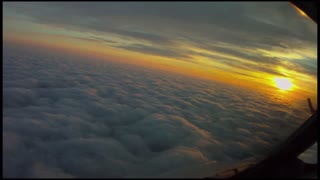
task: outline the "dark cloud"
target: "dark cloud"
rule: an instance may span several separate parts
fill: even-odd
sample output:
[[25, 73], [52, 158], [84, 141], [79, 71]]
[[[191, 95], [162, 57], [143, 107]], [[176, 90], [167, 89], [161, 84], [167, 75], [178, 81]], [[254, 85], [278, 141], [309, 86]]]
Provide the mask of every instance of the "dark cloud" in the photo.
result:
[[241, 58], [245, 60], [250, 61], [257, 63], [272, 64], [276, 65], [280, 63], [281, 61], [282, 60], [276, 57], [267, 57], [262, 55], [258, 53], [248, 52], [243, 52], [240, 50], [233, 49], [232, 47], [224, 47], [214, 46], [210, 46], [206, 48], [209, 49], [213, 51], [215, 51], [226, 54], [227, 55], [231, 55], [237, 58]]
[[259, 64], [257, 65], [246, 65], [248, 70], [250, 70], [256, 72], [263, 72], [268, 73], [273, 75], [282, 76], [286, 76], [285, 74], [274, 69], [277, 66], [266, 66], [263, 64]]
[[153, 46], [148, 46], [140, 44], [132, 44], [134, 45], [122, 46], [112, 46], [114, 47], [140, 52], [142, 53], [155, 55], [167, 57], [179, 59], [188, 59], [189, 57], [189, 56], [178, 51], [175, 51], [171, 49], [152, 47]]
[[[239, 63], [224, 63], [232, 67], [234, 67], [238, 68], [242, 70], [248, 70], [250, 72], [264, 73], [268, 73], [272, 75], [279, 76], [281, 76], [286, 77], [287, 75], [274, 69], [274, 66], [270, 65], [269, 66], [264, 64], [257, 64]], [[261, 77], [255, 76], [250, 75], [246, 74], [248, 76], [255, 77], [261, 79]], [[239, 73], [239, 72], [232, 70], [229, 72], [234, 72]]]
[[[190, 54], [206, 57], [207, 57], [209, 61], [217, 62], [223, 64], [240, 69], [245, 70], [247, 70], [253, 72], [262, 72], [280, 76], [287, 76], [282, 73], [274, 69], [277, 65], [283, 65], [284, 67], [288, 67], [287, 66], [283, 64], [281, 59], [276, 58], [264, 57], [246, 54], [247, 53], [241, 53], [240, 51], [236, 51], [232, 49], [219, 47], [219, 48], [218, 52], [222, 52], [222, 53], [235, 55], [235, 58], [239, 57], [244, 59], [244, 61], [240, 61], [231, 57], [230, 58], [221, 56], [222, 55], [215, 55], [206, 53], [198, 52], [192, 52], [191, 50]], [[225, 69], [226, 71], [231, 72], [238, 73], [238, 72], [231, 69]], [[210, 65], [214, 67], [221, 68], [219, 65]], [[258, 62], [258, 64], [253, 64], [249, 62]], [[250, 75], [245, 74], [249, 77]]]
[[305, 59], [300, 59], [292, 61], [286, 61], [282, 62], [284, 67], [288, 68], [287, 69], [296, 71], [301, 73], [310, 75], [315, 77], [316, 76], [318, 71], [317, 70], [317, 62], [307, 58]]
[[234, 73], [245, 76], [253, 78], [261, 79], [265, 79], [264, 78], [257, 76], [252, 75], [244, 73], [240, 73], [240, 72], [233, 71], [233, 73]]
[[117, 42], [115, 41], [109, 40], [104, 38], [96, 37], [75, 37], [73, 38], [87, 41], [90, 41], [102, 43], [113, 44]]
[[229, 166], [248, 158], [259, 158], [268, 154], [274, 145], [282, 141], [308, 117], [309, 110], [295, 107], [293, 103], [275, 103], [271, 98], [276, 94], [261, 94], [254, 91], [212, 81], [208, 81], [150, 69], [91, 58], [44, 52], [37, 52], [34, 48], [24, 47], [20, 49], [16, 46], [10, 47], [6, 45], [4, 49], [3, 63], [3, 177], [62, 177], [205, 177], [224, 166]]
[[117, 34], [140, 39], [145, 40], [156, 44], [159, 45], [159, 44], [164, 45], [173, 43], [172, 41], [167, 38], [163, 36], [158, 35], [150, 33], [142, 32], [129, 31], [119, 30], [112, 31]]

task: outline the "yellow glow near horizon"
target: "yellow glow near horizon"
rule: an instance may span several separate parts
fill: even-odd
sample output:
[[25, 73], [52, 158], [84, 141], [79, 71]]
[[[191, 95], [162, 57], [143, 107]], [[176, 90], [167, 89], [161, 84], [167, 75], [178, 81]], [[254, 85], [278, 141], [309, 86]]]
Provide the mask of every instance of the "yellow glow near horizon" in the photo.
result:
[[276, 87], [282, 90], [288, 90], [293, 89], [291, 88], [295, 85], [291, 82], [291, 80], [287, 78], [283, 78], [278, 77], [274, 78], [274, 79]]
[[[93, 57], [98, 57], [108, 60], [130, 64], [139, 65], [148, 68], [163, 70], [186, 75], [231, 84], [257, 90], [258, 91], [265, 92], [267, 88], [277, 87], [281, 90], [290, 90], [294, 87], [295, 93], [306, 91], [307, 94], [312, 94], [317, 91], [313, 86], [306, 84], [308, 79], [309, 84], [313, 84], [314, 81], [310, 77], [303, 74], [280, 67], [274, 68], [287, 76], [291, 76], [296, 78], [290, 79], [289, 83], [299, 79], [299, 84], [290, 86], [290, 88], [282, 87], [282, 85], [276, 86], [275, 77], [271, 74], [259, 71], [244, 70], [239, 68], [225, 65], [219, 62], [215, 62], [207, 59], [201, 56], [193, 56], [192, 59], [199, 63], [194, 63], [186, 61], [152, 55], [106, 46], [102, 46], [94, 42], [89, 42], [85, 41], [58, 35], [51, 35], [39, 34], [36, 36], [32, 33], [26, 33], [4, 32], [4, 38], [5, 40], [25, 45], [53, 49], [56, 49], [62, 52]], [[242, 62], [242, 59], [236, 59]], [[298, 78], [302, 75], [301, 79]], [[296, 76], [298, 73], [299, 77]]]

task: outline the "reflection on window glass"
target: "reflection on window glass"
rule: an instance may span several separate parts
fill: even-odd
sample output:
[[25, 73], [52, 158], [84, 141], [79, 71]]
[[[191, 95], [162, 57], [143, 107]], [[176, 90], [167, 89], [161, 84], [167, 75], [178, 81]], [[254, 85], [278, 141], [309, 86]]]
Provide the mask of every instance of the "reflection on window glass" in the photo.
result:
[[301, 154], [299, 155], [299, 159], [303, 160], [305, 163], [316, 164], [317, 164], [317, 143], [316, 143], [307, 150]]
[[[39, 2], [5, 2], [3, 21], [3, 165], [4, 177], [207, 177], [222, 169], [248, 159], [255, 161], [266, 156], [280, 144], [311, 115], [307, 100], [311, 99], [313, 107], [317, 108], [317, 25], [287, 2], [209, 2], [203, 3], [187, 2]], [[312, 161], [317, 159], [316, 154], [303, 155]]]

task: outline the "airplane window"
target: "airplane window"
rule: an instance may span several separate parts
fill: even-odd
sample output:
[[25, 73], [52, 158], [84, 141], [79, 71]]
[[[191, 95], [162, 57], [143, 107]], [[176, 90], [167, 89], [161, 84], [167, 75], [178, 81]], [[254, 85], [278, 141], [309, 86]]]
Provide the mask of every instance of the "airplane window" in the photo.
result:
[[[255, 162], [265, 157], [282, 143], [312, 115], [312, 110], [317, 109], [317, 25], [302, 11], [285, 2], [7, 2], [3, 2], [3, 176], [7, 178], [51, 178], [148, 177], [172, 177], [187, 178], [211, 176], [217, 171], [245, 161]], [[309, 151], [299, 157], [311, 163], [317, 163], [317, 144]]]

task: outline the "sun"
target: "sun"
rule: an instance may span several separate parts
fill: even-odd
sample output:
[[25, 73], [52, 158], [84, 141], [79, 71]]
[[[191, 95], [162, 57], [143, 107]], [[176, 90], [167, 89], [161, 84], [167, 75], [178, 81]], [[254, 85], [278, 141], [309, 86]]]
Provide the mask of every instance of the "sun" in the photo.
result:
[[282, 90], [290, 90], [294, 85], [291, 81], [291, 80], [287, 78], [283, 78], [278, 77], [274, 78], [275, 83], [276, 87], [277, 87]]

